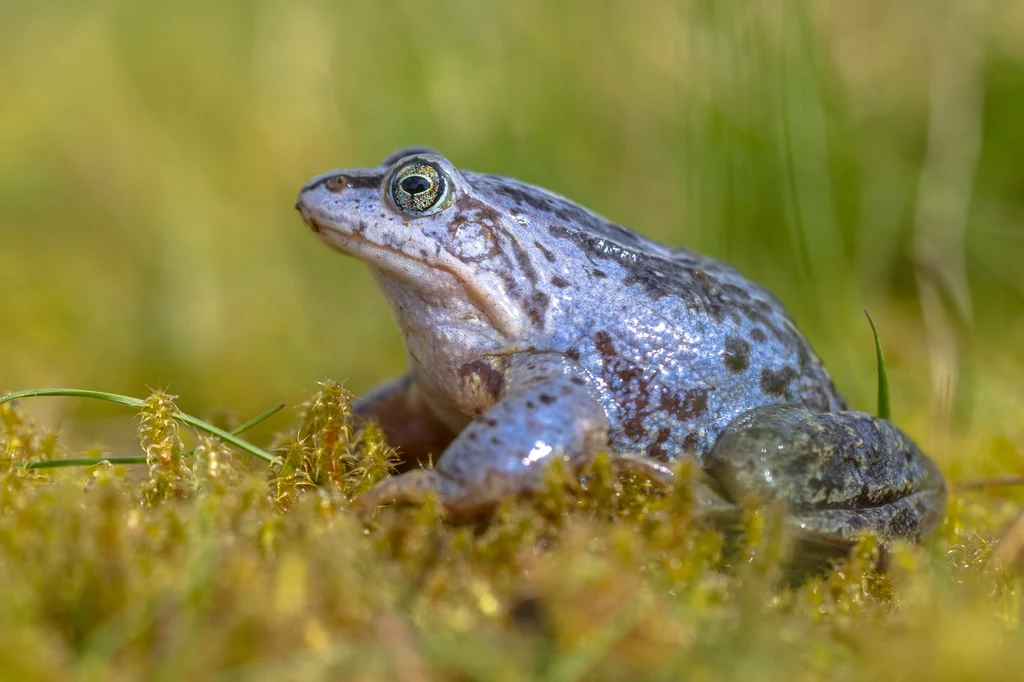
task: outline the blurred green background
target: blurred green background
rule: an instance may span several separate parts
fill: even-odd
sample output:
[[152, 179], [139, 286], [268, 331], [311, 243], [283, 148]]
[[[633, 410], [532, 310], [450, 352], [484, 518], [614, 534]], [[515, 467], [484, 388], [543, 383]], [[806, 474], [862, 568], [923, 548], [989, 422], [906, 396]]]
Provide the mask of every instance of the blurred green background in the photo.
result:
[[[142, 395], [148, 386], [169, 388], [189, 412], [254, 414], [275, 403], [301, 401], [322, 378], [341, 378], [357, 393], [402, 370], [403, 352], [388, 309], [361, 264], [329, 251], [310, 235], [292, 209], [298, 188], [311, 176], [334, 167], [374, 166], [397, 146], [433, 145], [460, 167], [515, 176], [548, 187], [646, 234], [725, 258], [784, 299], [857, 408], [873, 409], [874, 355], [862, 308], [873, 310], [889, 355], [895, 417], [951, 468], [976, 459], [1000, 470], [1020, 465], [1024, 295], [1024, 2], [947, 2], [935, 0], [756, 3], [582, 0], [575, 2], [388, 1], [3, 2], [0, 21], [0, 389], [66, 385]], [[32, 412], [65, 430], [79, 446], [132, 432], [121, 411], [70, 401], [32, 401]]]

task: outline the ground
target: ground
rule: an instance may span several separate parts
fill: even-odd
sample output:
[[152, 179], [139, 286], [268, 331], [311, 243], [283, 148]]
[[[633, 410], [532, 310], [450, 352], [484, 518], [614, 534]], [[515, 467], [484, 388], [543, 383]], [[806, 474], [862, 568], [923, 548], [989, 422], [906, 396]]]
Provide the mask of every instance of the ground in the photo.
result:
[[281, 458], [269, 468], [207, 437], [187, 456], [169, 395], [157, 392], [148, 399], [139, 417], [139, 437], [150, 463], [27, 471], [25, 462], [64, 456], [58, 441], [27, 421], [17, 405], [0, 405], [3, 484], [0, 499], [0, 669], [8, 679], [404, 679], [743, 679], [1017, 679], [1024, 657], [1020, 618], [1024, 578], [1012, 560], [997, 556], [998, 540], [1020, 507], [995, 489], [955, 492], [943, 527], [922, 546], [897, 545], [884, 550], [870, 536], [824, 571], [795, 571], [782, 511], [749, 504], [736, 528], [724, 532], [705, 523], [691, 505], [687, 466], [678, 468], [683, 483], [668, 495], [648, 489], [640, 478], [617, 477], [603, 458], [582, 484], [557, 469], [549, 471], [549, 489], [535, 500], [509, 502], [490, 519], [467, 525], [447, 522], [436, 504], [384, 510], [367, 526], [344, 507], [387, 473], [393, 455], [374, 428], [352, 423], [349, 392], [330, 381], [302, 407], [295, 426], [279, 435], [273, 449]]

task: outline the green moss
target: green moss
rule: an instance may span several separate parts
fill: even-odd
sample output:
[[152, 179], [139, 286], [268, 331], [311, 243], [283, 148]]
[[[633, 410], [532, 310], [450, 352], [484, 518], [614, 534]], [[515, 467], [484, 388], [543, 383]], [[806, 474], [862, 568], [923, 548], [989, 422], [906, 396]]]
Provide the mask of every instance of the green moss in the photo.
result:
[[204, 438], [188, 460], [170, 396], [157, 392], [144, 402], [138, 439], [149, 460], [144, 470], [101, 463], [89, 469], [26, 470], [25, 462], [65, 454], [15, 406], [0, 405], [0, 446], [5, 454], [0, 485], [0, 652], [4, 672], [22, 679], [183, 679], [335, 679], [339, 676], [462, 679], [679, 679], [879, 679], [1012, 679], [1024, 661], [1020, 624], [1022, 584], [1020, 572], [990, 565], [993, 544], [1017, 506], [983, 492], [954, 497], [943, 529], [923, 547], [898, 545], [883, 555], [875, 539], [867, 536], [844, 560], [800, 583], [783, 581], [789, 543], [781, 509], [745, 507], [734, 539], [707, 524], [693, 508], [690, 467], [679, 465], [680, 487], [664, 495], [635, 475], [618, 476], [608, 457], [599, 457], [582, 481], [553, 466], [544, 493], [531, 500], [508, 501], [490, 520], [451, 525], [436, 504], [382, 510], [369, 528], [345, 511], [348, 502], [389, 473], [395, 458], [376, 429], [353, 422], [350, 393], [330, 381], [301, 408], [294, 427], [277, 438], [280, 460], [268, 470], [243, 460], [216, 438]]

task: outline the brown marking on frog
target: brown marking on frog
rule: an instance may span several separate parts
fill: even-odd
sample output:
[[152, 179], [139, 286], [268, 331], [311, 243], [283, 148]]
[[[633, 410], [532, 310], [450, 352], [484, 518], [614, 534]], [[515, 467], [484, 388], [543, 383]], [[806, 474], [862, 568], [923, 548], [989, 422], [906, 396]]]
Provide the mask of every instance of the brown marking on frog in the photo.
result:
[[534, 291], [528, 300], [527, 307], [527, 314], [531, 321], [537, 326], [542, 326], [546, 311], [550, 301], [550, 297], [545, 293], [538, 291]]
[[730, 335], [725, 337], [724, 346], [723, 361], [726, 367], [731, 371], [735, 373], [741, 373], [750, 367], [750, 355], [751, 347], [750, 343], [739, 337]]
[[599, 331], [594, 334], [595, 346], [599, 353], [606, 358], [614, 357], [618, 357], [616, 350], [609, 334], [605, 331]]
[[557, 260], [555, 256], [550, 250], [543, 246], [540, 242], [535, 240], [534, 243], [535, 246], [549, 262], [553, 263]]
[[703, 388], [694, 388], [686, 391], [681, 398], [678, 394], [670, 394], [666, 393], [662, 395], [660, 408], [664, 412], [671, 415], [680, 421], [684, 422], [703, 415], [707, 409], [709, 389]]
[[566, 288], [570, 286], [569, 282], [563, 278], [559, 276], [554, 276], [551, 280], [552, 285], [561, 288]]
[[[511, 266], [498, 269], [497, 273], [504, 281], [510, 294], [514, 295], [523, 305], [528, 317], [536, 327], [543, 324], [550, 301], [549, 295], [537, 290], [538, 275], [526, 251], [511, 234], [501, 226], [499, 213], [487, 204], [467, 195], [463, 195], [456, 204], [465, 212], [476, 211], [475, 220], [490, 230], [496, 241], [500, 240], [504, 245], [504, 252], [511, 251], [519, 268], [519, 273], [514, 272]], [[496, 247], [495, 257], [502, 251], [501, 247]]]
[[762, 369], [761, 374], [760, 385], [763, 392], [770, 395], [783, 396], [787, 395], [789, 383], [797, 376], [796, 370], [789, 366], [785, 366], [778, 370], [773, 370], [766, 367]]
[[747, 288], [739, 286], [735, 284], [726, 282], [721, 284], [722, 290], [733, 298], [736, 302], [745, 302], [751, 300], [751, 295]]
[[620, 403], [625, 409], [626, 416], [622, 422], [623, 434], [634, 441], [645, 435], [644, 422], [656, 410], [652, 404], [651, 377], [645, 376], [643, 368], [619, 355], [610, 335], [605, 331], [599, 331], [594, 334], [595, 348], [603, 357], [601, 373], [605, 382], [620, 399]]
[[656, 459], [663, 460], [667, 460], [667, 454], [663, 446], [670, 436], [670, 430], [666, 427], [662, 427], [658, 432], [654, 441], [648, 445], [644, 453], [649, 457]]
[[464, 380], [474, 376], [478, 379], [481, 387], [491, 398], [496, 400], [502, 393], [505, 383], [505, 376], [484, 359], [478, 359], [462, 365], [458, 370], [458, 376]]

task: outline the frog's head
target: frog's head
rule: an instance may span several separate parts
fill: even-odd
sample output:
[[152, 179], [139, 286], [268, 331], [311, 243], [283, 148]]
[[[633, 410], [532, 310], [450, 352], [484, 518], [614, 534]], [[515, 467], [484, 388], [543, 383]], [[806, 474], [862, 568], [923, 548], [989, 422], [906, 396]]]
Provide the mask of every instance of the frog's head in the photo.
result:
[[465, 326], [476, 324], [503, 347], [532, 343], [545, 335], [553, 302], [565, 291], [570, 273], [557, 266], [552, 251], [541, 244], [554, 240], [548, 228], [555, 218], [538, 214], [521, 196], [543, 196], [570, 203], [536, 188], [505, 178], [458, 171], [446, 158], [428, 149], [407, 149], [396, 152], [374, 169], [337, 170], [318, 176], [303, 187], [296, 207], [312, 230], [331, 247], [368, 263], [398, 314], [409, 324], [410, 307], [429, 307], [435, 312], [417, 325], [438, 323], [441, 312]]

